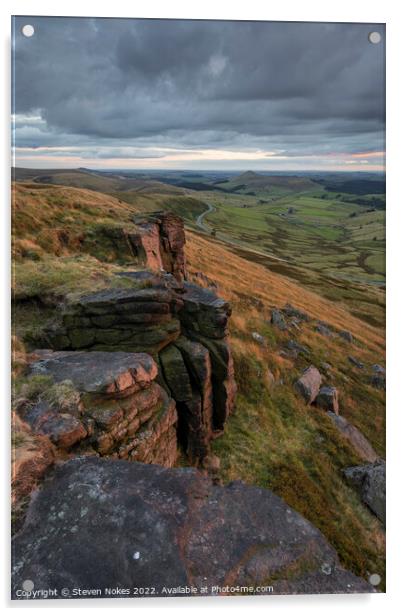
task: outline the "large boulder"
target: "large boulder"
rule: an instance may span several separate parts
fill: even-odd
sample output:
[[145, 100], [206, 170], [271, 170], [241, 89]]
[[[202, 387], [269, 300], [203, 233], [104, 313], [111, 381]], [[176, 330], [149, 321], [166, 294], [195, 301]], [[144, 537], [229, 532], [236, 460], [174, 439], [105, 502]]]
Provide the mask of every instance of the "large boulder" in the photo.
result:
[[94, 458], [78, 458], [59, 466], [31, 503], [24, 526], [14, 539], [12, 549], [12, 598], [20, 598], [24, 580], [32, 580], [35, 589], [51, 588], [57, 590], [57, 597], [91, 597], [90, 593], [78, 595], [73, 589], [99, 589], [97, 596], [110, 596], [107, 589], [130, 589], [126, 596], [135, 596], [133, 588], [148, 588], [153, 596], [181, 596], [185, 594], [212, 594], [253, 593], [252, 587], [265, 586], [259, 593], [342, 593], [373, 592], [373, 588], [364, 580], [341, 568], [336, 553], [317, 529], [270, 491], [236, 482], [224, 487], [214, 485], [211, 480], [190, 468], [168, 469], [157, 466]]
[[307, 404], [311, 404], [316, 398], [319, 392], [322, 380], [322, 376], [318, 370], [315, 366], [312, 365], [305, 370], [300, 378], [296, 381], [295, 386], [296, 390], [302, 395]]
[[385, 524], [386, 520], [386, 472], [385, 461], [379, 460], [371, 464], [346, 468], [344, 472], [345, 477], [350, 484], [357, 489], [362, 500], [377, 517]]
[[343, 417], [329, 410], [328, 415], [336, 427], [341, 433], [351, 444], [361, 459], [368, 462], [374, 462], [379, 459], [379, 457], [367, 439], [354, 425], [350, 423]]

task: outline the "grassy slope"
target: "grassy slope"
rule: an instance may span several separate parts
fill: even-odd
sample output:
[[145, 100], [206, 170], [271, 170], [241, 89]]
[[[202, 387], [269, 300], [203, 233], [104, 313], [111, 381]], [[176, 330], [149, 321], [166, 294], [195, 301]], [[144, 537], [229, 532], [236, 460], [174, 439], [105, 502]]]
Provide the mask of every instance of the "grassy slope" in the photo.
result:
[[[196, 234], [189, 234], [188, 254], [190, 270], [204, 272], [219, 284], [219, 293], [232, 302], [231, 335], [239, 392], [236, 412], [229, 420], [223, 437], [214, 442], [214, 450], [222, 458], [222, 478], [226, 481], [240, 479], [272, 489], [321, 529], [337, 550], [344, 564], [365, 578], [368, 572], [384, 572], [384, 537], [379, 523], [360, 502], [354, 491], [342, 479], [342, 468], [361, 462], [356, 454], [334, 428], [324, 412], [306, 406], [294, 392], [293, 383], [304, 367], [325, 361], [333, 367], [326, 382], [339, 388], [341, 413], [364, 433], [380, 455], [384, 455], [384, 394], [368, 385], [369, 372], [353, 369], [347, 358], [350, 353], [359, 358], [367, 365], [384, 362], [384, 332], [353, 317], [345, 305], [331, 302], [258, 264], [251, 263], [229, 252], [226, 248]], [[324, 338], [314, 330], [314, 324], [304, 324], [300, 333], [281, 333], [269, 324], [270, 306], [283, 306], [287, 301], [306, 311], [314, 318], [324, 320], [335, 328], [349, 328], [356, 340], [353, 346], [336, 337]], [[308, 348], [309, 354], [294, 361], [280, 356], [279, 351], [291, 337]], [[251, 337], [251, 332], [258, 332], [266, 338], [267, 346], [262, 348]], [[272, 385], [269, 370], [277, 381]]]
[[[365, 576], [367, 572], [383, 572], [383, 536], [379, 524], [342, 480], [341, 468], [360, 461], [345, 441], [337, 433], [324, 413], [306, 407], [293, 392], [293, 382], [303, 368], [310, 363], [329, 362], [333, 367], [330, 382], [340, 389], [342, 414], [354, 423], [369, 439], [380, 455], [384, 455], [384, 395], [368, 385], [368, 373], [352, 368], [347, 359], [347, 354], [353, 354], [367, 364], [384, 362], [383, 330], [354, 317], [344, 301], [331, 302], [294, 281], [237, 255], [220, 243], [194, 233], [188, 233], [187, 253], [190, 271], [202, 271], [219, 284], [219, 293], [232, 301], [231, 335], [239, 387], [237, 410], [229, 421], [224, 436], [213, 444], [222, 461], [223, 480], [240, 479], [272, 488], [321, 529], [339, 553], [345, 565]], [[131, 204], [104, 194], [74, 188], [25, 185], [16, 185], [14, 220], [16, 267], [16, 281], [28, 296], [46, 298], [48, 294], [64, 295], [70, 292], [103, 287], [116, 278], [112, 275], [122, 267], [111, 260], [107, 262], [83, 251], [79, 236], [100, 224], [130, 224], [133, 213], [166, 207], [166, 195], [130, 195]], [[324, 320], [334, 327], [350, 329], [357, 342], [351, 346], [337, 337], [325, 340], [309, 324], [293, 337], [309, 348], [309, 357], [301, 357], [295, 362], [280, 355], [279, 351], [289, 337], [288, 333], [280, 333], [269, 325], [270, 306], [283, 306], [287, 301], [304, 310], [314, 318]], [[52, 310], [44, 303], [17, 302], [14, 314], [16, 333], [22, 336], [30, 328], [40, 327]], [[258, 346], [250, 337], [255, 330], [267, 339], [267, 347]], [[187, 197], [180, 197], [180, 207], [184, 209]], [[268, 370], [273, 373], [277, 383], [272, 385]], [[62, 239], [67, 231], [69, 242]]]

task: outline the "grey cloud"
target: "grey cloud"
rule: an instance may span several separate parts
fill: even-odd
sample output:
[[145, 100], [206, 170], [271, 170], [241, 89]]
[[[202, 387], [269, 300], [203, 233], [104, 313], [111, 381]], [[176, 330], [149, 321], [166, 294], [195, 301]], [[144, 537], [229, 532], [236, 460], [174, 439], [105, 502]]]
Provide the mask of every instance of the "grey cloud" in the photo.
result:
[[[384, 45], [371, 45], [366, 38], [373, 28], [385, 35], [383, 25], [196, 21], [45, 18], [29, 18], [36, 31], [32, 39], [25, 39], [19, 31], [28, 18], [16, 18], [15, 59], [15, 78], [16, 146], [24, 147], [76, 145], [92, 155], [96, 148], [110, 146], [111, 155], [120, 147], [160, 146], [179, 148], [256, 148], [286, 150], [288, 155], [312, 151], [350, 152], [382, 148], [384, 124]], [[42, 122], [18, 119], [29, 114], [41, 116]]]

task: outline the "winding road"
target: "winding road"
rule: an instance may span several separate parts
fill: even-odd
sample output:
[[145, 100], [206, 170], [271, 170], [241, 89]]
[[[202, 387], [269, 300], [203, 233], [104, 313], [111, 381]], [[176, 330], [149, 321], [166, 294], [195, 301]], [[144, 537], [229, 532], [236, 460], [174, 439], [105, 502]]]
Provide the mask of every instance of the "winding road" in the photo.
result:
[[[281, 258], [269, 253], [259, 251], [252, 249], [248, 246], [243, 244], [224, 234], [220, 232], [216, 234], [217, 239], [219, 239], [232, 246], [242, 249], [260, 256], [266, 257], [276, 261], [285, 262], [289, 262], [285, 259]], [[209, 203], [205, 202], [207, 209], [196, 218], [196, 225], [203, 231], [210, 234], [212, 229], [211, 226], [204, 222], [204, 218], [206, 215], [216, 211], [216, 207]]]
[[208, 214], [214, 211], [216, 211], [216, 208], [209, 203], [205, 203], [208, 207], [208, 209], [206, 210], [197, 217], [196, 221], [196, 225], [203, 230], [207, 232], [210, 232], [210, 226], [203, 222], [204, 217]]

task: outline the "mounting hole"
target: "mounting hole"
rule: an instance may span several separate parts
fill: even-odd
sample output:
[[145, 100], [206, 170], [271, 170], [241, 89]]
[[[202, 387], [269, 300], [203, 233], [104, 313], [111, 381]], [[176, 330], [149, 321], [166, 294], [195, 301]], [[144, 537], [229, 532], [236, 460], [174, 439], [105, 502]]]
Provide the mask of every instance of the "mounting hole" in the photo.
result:
[[27, 24], [22, 27], [22, 34], [26, 37], [31, 37], [33, 36], [35, 31], [34, 27], [30, 24]]
[[373, 44], [377, 44], [381, 42], [382, 38], [380, 33], [375, 31], [374, 32], [370, 32], [368, 36], [369, 42]]
[[23, 590], [30, 592], [34, 589], [34, 582], [31, 580], [28, 579], [24, 581], [22, 585]]
[[378, 586], [380, 584], [381, 580], [381, 576], [377, 574], [372, 574], [371, 576], [370, 574], [369, 580], [370, 584], [374, 586]]

